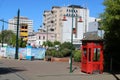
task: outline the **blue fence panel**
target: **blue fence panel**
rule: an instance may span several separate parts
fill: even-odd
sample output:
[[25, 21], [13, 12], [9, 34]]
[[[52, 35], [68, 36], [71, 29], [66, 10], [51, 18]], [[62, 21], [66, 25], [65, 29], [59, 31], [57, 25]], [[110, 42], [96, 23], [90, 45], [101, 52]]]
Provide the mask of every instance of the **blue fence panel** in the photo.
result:
[[19, 58], [21, 55], [23, 59], [25, 59], [27, 54], [27, 48], [19, 48]]
[[6, 49], [6, 56], [11, 58], [15, 58], [15, 48], [10, 48], [10, 47]]
[[[31, 53], [32, 55], [30, 56], [34, 56], [34, 59], [44, 59], [45, 57], [45, 53], [46, 49], [44, 48], [31, 48]], [[15, 58], [15, 50], [17, 49], [9, 47], [7, 48], [6, 49], [6, 56], [11, 58]], [[18, 54], [19, 58], [21, 54], [22, 56], [22, 58], [26, 59], [27, 53], [27, 48], [19, 48]]]
[[45, 53], [46, 49], [44, 48], [32, 48], [31, 51], [32, 57], [33, 55], [35, 59], [44, 59], [45, 57]]

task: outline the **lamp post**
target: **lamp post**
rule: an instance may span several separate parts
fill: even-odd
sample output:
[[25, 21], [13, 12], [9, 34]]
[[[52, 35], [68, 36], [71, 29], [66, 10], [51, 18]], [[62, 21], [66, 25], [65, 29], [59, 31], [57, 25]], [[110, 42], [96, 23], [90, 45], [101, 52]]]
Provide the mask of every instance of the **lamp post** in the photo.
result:
[[16, 41], [16, 48], [15, 59], [18, 59], [18, 37], [19, 25], [19, 20], [20, 14], [20, 10], [18, 8], [17, 19], [17, 28]]
[[[72, 16], [72, 21], [71, 34], [71, 44], [73, 44], [73, 20], [74, 22], [73, 18], [75, 18], [73, 17], [80, 18], [78, 22], [83, 22], [82, 19], [81, 15], [80, 17], [76, 16], [74, 16], [74, 6], [72, 6], [72, 14], [71, 18]], [[72, 73], [72, 55], [73, 51], [71, 47], [70, 61], [70, 73]], [[67, 21], [66, 16], [65, 14], [62, 20], [64, 21]], [[75, 28], [75, 30], [76, 30], [76, 29]]]
[[3, 33], [4, 27], [4, 21], [5, 23], [4, 19], [0, 19], [1, 22], [3, 22], [1, 33], [2, 34], [1, 39], [2, 37], [1, 43], [3, 48], [3, 43], [4, 37], [3, 39], [4, 35]]
[[[74, 7], [72, 5], [72, 22], [71, 35], [71, 44], [73, 44], [73, 15]], [[70, 61], [70, 73], [72, 73], [72, 51], [73, 51], [71, 47]]]
[[2, 46], [3, 48], [3, 43], [4, 37], [3, 39], [4, 35], [3, 33], [4, 27], [4, 21], [3, 19], [2, 31]]

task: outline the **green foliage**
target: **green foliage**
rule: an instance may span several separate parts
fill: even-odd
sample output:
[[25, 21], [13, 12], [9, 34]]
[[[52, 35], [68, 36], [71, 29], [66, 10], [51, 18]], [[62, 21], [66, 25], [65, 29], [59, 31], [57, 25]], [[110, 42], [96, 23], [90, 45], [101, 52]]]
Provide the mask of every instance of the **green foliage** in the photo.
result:
[[60, 45], [62, 44], [58, 41], [54, 41], [54, 45]]
[[53, 45], [53, 43], [49, 41], [46, 42], [47, 46], [52, 47]]
[[60, 48], [63, 49], [65, 48], [75, 50], [75, 47], [73, 46], [74, 45], [69, 42], [63, 42], [65, 43], [61, 44]]
[[[73, 50], [76, 48], [69, 42], [65, 42], [61, 44], [59, 43], [61, 42], [56, 41], [53, 43], [51, 43], [55, 45], [53, 46], [57, 45], [60, 45], [58, 50], [54, 49], [56, 48], [52, 49], [47, 49], [46, 54], [46, 55], [56, 57], [66, 57], [70, 56], [71, 52], [71, 48]], [[45, 41], [43, 44], [46, 45]]]
[[60, 57], [68, 57], [70, 54], [70, 50], [68, 49], [58, 50], [58, 51], [54, 49], [47, 49], [46, 54], [47, 56]]
[[71, 50], [66, 48], [65, 48], [61, 50], [61, 54], [63, 54], [63, 57], [67, 57], [70, 56], [71, 52]]
[[10, 30], [5, 30], [1, 32], [0, 36], [0, 40], [1, 42], [3, 38], [3, 43], [7, 43], [8, 45], [12, 45], [10, 44], [15, 45], [16, 39], [16, 35]]
[[27, 42], [22, 40], [23, 39], [19, 39], [19, 46], [23, 48], [26, 47]]
[[73, 57], [74, 55], [74, 61], [79, 62], [81, 61], [81, 51], [79, 50], [75, 50], [74, 53]]
[[[104, 56], [105, 66], [106, 66], [108, 67], [105, 67], [109, 69], [111, 64], [110, 61], [111, 57], [113, 60], [112, 64], [113, 70], [116, 69], [118, 68], [116, 67], [120, 67], [120, 66], [118, 66], [120, 63], [117, 63], [120, 62], [120, 57], [119, 59], [120, 54], [119, 54], [120, 38], [120, 0], [105, 0], [104, 3], [105, 8], [105, 12], [102, 14], [101, 15], [101, 20], [102, 18], [101, 22], [101, 26], [105, 31], [105, 37], [104, 35], [105, 43], [105, 47]], [[115, 62], [116, 60], [117, 62]], [[119, 70], [120, 72], [120, 69]]]
[[56, 51], [55, 55], [54, 56], [54, 57], [58, 57], [59, 58], [64, 57], [64, 56], [60, 51]]
[[[3, 43], [7, 43], [8, 45], [12, 45], [14, 48], [16, 44], [16, 35], [12, 32], [14, 31], [9, 30], [5, 30], [1, 32], [0, 36], [0, 40], [1, 42], [3, 37]], [[25, 47], [26, 46], [26, 42], [23, 42], [23, 45], [21, 45], [23, 47], [24, 46]], [[20, 46], [21, 42], [21, 39], [18, 40], [19, 44], [19, 48]]]
[[47, 45], [45, 41], [44, 41], [42, 45], [45, 46]]
[[53, 47], [53, 42], [49, 41], [47, 41], [42, 43], [44, 44], [42, 45], [46, 46]]

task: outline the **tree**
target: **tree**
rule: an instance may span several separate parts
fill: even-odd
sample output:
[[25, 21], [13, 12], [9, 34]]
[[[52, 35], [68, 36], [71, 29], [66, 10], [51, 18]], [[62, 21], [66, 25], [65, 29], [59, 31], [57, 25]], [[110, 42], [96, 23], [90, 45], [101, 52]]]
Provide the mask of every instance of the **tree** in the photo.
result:
[[104, 54], [105, 64], [105, 68], [106, 68], [112, 71], [120, 71], [120, 52], [119, 48], [120, 44], [120, 0], [105, 0], [103, 4], [104, 4], [105, 8], [105, 12], [102, 14], [101, 15], [102, 20], [101, 21], [101, 26], [103, 30], [104, 28], [105, 32], [105, 37], [104, 35], [105, 43], [105, 50]]
[[1, 32], [0, 37], [0, 41], [4, 40], [3, 41], [3, 43], [7, 43], [8, 45], [13, 44], [14, 46], [15, 42], [15, 39], [16, 37], [14, 33], [10, 30], [5, 30]]
[[[2, 42], [3, 39], [3, 43], [7, 43], [8, 45], [15, 46], [16, 44], [16, 37], [15, 33], [12, 32], [14, 31], [9, 30], [5, 30], [1, 32], [0, 35], [0, 41]], [[22, 41], [19, 37], [19, 41], [18, 39], [19, 43], [19, 47]], [[23, 45], [20, 46], [22, 46], [26, 45], [24, 42]]]
[[53, 46], [53, 42], [49, 41], [45, 41], [47, 42], [43, 42], [44, 47], [45, 46], [52, 47]]
[[73, 46], [74, 45], [69, 42], [65, 42], [61, 44], [60, 48], [63, 49], [65, 48], [75, 50], [75, 47]]
[[59, 45], [62, 44], [58, 41], [54, 41], [54, 47], [55, 45]]

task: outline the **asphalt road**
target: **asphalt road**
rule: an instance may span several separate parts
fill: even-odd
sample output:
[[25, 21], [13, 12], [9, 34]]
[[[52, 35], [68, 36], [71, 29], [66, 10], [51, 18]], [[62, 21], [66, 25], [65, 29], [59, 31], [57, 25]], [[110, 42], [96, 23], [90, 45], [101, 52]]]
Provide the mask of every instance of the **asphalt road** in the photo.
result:
[[102, 74], [86, 74], [81, 72], [79, 66], [77, 66], [73, 65], [73, 71], [74, 69], [73, 73], [69, 73], [69, 63], [67, 62], [49, 62], [41, 60], [32, 60], [34, 61], [22, 60], [6, 59], [0, 59], [0, 80], [120, 80], [120, 74], [113, 74], [105, 73], [105, 72]]

